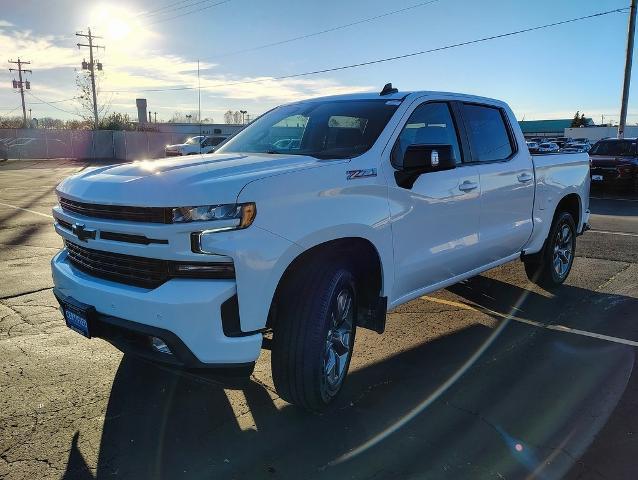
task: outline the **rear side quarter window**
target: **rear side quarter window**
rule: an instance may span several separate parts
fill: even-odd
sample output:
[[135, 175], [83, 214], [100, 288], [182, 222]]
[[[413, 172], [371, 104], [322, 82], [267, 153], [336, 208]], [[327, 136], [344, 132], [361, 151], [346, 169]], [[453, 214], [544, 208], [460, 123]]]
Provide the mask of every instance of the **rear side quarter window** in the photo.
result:
[[466, 103], [462, 105], [463, 118], [470, 144], [472, 155], [472, 160], [476, 162], [506, 161], [516, 150], [513, 138], [503, 110], [499, 107]]

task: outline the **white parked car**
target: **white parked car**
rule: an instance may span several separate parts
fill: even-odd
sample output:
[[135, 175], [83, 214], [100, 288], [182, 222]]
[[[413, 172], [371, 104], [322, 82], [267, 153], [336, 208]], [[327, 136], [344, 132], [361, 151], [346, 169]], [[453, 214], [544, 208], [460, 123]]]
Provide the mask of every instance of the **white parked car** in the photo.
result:
[[300, 139], [281, 139], [276, 141], [271, 145], [277, 150], [287, 150], [298, 149], [300, 146]]
[[[275, 108], [246, 127], [212, 155], [98, 167], [69, 177], [56, 188], [60, 203], [53, 208], [56, 232], [64, 239], [65, 248], [51, 260], [55, 291], [68, 326], [85, 336], [107, 339], [119, 348], [168, 365], [201, 370], [232, 369], [249, 375], [261, 351], [264, 333], [272, 332], [272, 372], [275, 386], [282, 398], [311, 410], [322, 410], [340, 391], [349, 366], [357, 327], [384, 332], [387, 312], [406, 302], [520, 258], [530, 279], [550, 289], [566, 281], [574, 260], [576, 236], [587, 230], [590, 168], [586, 154], [531, 156], [513, 112], [504, 102], [475, 96], [435, 92], [399, 92], [387, 85], [382, 92], [311, 99]], [[287, 124], [304, 127], [298, 149], [281, 154], [273, 146]]]
[[561, 152], [570, 153], [588, 153], [592, 146], [588, 143], [577, 143], [573, 142], [565, 145], [561, 150]]
[[544, 142], [539, 145], [537, 149], [538, 154], [539, 153], [555, 153], [560, 151], [560, 147], [555, 143], [551, 142]]
[[166, 145], [165, 150], [165, 154], [167, 157], [176, 156], [202, 154], [212, 153], [218, 145], [227, 139], [227, 137], [219, 136], [195, 136], [187, 139], [184, 143], [171, 145]]

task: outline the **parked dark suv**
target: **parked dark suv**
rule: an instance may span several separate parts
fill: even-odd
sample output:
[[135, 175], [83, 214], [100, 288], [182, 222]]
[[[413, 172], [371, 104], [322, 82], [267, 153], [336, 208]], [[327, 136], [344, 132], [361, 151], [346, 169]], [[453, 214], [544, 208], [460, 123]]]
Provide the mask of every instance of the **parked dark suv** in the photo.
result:
[[599, 141], [593, 146], [589, 152], [591, 163], [591, 174], [592, 184], [608, 184], [616, 186], [624, 186], [629, 187], [638, 193], [638, 161], [637, 138], [629, 139], [604, 139]]

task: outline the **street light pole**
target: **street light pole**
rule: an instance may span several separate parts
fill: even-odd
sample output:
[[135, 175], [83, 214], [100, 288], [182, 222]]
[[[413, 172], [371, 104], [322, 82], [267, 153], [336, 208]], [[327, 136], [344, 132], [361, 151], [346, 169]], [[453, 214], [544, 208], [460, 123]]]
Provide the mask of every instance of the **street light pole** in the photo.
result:
[[632, 62], [634, 43], [636, 18], [637, 0], [632, 0], [630, 9], [628, 29], [626, 55], [624, 79], [622, 97], [620, 117], [618, 131], [618, 138], [620, 139], [624, 138], [628, 104], [629, 91], [631, 78]]

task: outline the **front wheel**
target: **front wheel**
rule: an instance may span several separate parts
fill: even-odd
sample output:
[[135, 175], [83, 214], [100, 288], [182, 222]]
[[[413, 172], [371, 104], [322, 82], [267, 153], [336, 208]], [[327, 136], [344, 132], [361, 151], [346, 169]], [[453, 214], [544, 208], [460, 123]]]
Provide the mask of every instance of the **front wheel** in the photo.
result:
[[272, 346], [272, 373], [275, 386], [280, 396], [287, 401], [313, 411], [320, 411], [335, 399], [342, 387], [351, 360], [356, 328], [356, 288], [355, 279], [351, 271], [337, 260], [325, 261], [306, 266], [303, 275], [295, 275], [284, 288], [279, 305]]
[[564, 283], [571, 270], [575, 254], [575, 245], [576, 229], [574, 220], [569, 212], [560, 212], [555, 217], [543, 250], [538, 254], [532, 255], [524, 259], [525, 270], [528, 278], [533, 282], [546, 288], [552, 288]]

